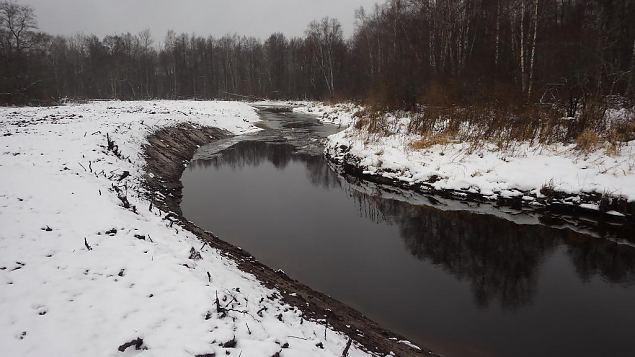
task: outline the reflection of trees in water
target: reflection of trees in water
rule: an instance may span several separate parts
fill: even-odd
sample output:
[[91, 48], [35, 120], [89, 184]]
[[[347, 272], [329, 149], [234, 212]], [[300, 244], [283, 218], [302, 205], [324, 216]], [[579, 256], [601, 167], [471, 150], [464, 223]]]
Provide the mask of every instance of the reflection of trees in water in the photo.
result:
[[529, 303], [534, 295], [539, 267], [547, 255], [560, 245], [564, 244], [579, 276], [586, 280], [596, 274], [613, 283], [629, 283], [635, 281], [635, 249], [605, 240], [592, 238], [569, 230], [560, 230], [538, 225], [520, 225], [492, 216], [460, 211], [441, 211], [432, 207], [411, 205], [403, 202], [367, 195], [351, 189], [352, 196], [358, 204], [363, 215], [376, 221], [397, 224], [407, 247], [413, 256], [440, 266], [460, 279], [467, 279], [471, 284], [476, 302], [481, 306], [487, 306], [497, 300], [503, 308], [514, 308]]
[[341, 178], [332, 170], [328, 166], [322, 156], [302, 155], [302, 161], [305, 163], [307, 171], [307, 175], [312, 184], [319, 187], [328, 188], [342, 187]]
[[630, 247], [609, 242], [608, 241], [589, 238], [572, 237], [572, 239], [567, 240], [567, 245], [568, 253], [572, 260], [578, 274], [583, 280], [588, 281], [595, 275], [599, 275], [610, 282], [629, 283], [635, 282], [635, 248]]
[[284, 169], [292, 159], [293, 147], [289, 145], [281, 144], [270, 144], [258, 141], [242, 141], [222, 151], [215, 157], [208, 160], [195, 160], [192, 165], [199, 167], [213, 167], [217, 169], [224, 166], [230, 167], [235, 169], [247, 166], [257, 166], [266, 161], [270, 161], [277, 169]]
[[241, 168], [248, 166], [257, 166], [265, 162], [269, 161], [278, 169], [283, 170], [291, 161], [298, 162], [302, 162], [305, 166], [307, 170], [307, 176], [313, 185], [326, 188], [339, 187], [341, 186], [340, 178], [336, 173], [329, 169], [323, 157], [319, 156], [300, 154], [295, 153], [295, 149], [292, 145], [281, 143], [270, 143], [259, 141], [244, 141], [236, 144], [231, 147], [220, 152], [215, 158], [207, 160], [199, 160], [193, 161], [192, 165], [196, 167], [213, 167], [217, 169], [222, 167]]
[[[539, 268], [546, 256], [551, 253], [559, 246], [564, 245], [579, 276], [585, 281], [594, 276], [599, 276], [613, 283], [635, 283], [635, 248], [616, 244], [608, 240], [592, 238], [569, 230], [555, 229], [540, 225], [521, 225], [492, 216], [460, 211], [442, 211], [429, 206], [415, 205], [362, 193], [349, 186], [345, 186], [347, 194], [356, 202], [360, 215], [378, 223], [396, 224], [410, 253], [419, 259], [428, 261], [441, 267], [460, 279], [470, 281], [476, 302], [481, 306], [487, 306], [497, 301], [503, 308], [515, 308], [531, 302], [536, 288]], [[316, 156], [295, 154], [293, 146], [286, 144], [274, 144], [255, 141], [239, 143], [224, 151], [216, 159], [195, 161], [193, 165], [220, 168], [224, 166], [235, 168], [258, 165], [269, 160], [279, 169], [285, 168], [292, 160], [303, 162], [307, 170], [307, 175], [313, 185], [325, 188], [342, 187], [342, 179], [330, 169], [322, 157]]]

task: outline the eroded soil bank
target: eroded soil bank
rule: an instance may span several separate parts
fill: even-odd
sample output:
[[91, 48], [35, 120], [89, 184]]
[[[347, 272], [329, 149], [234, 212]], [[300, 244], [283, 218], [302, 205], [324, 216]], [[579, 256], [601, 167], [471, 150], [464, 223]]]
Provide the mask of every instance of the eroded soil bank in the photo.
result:
[[240, 269], [257, 277], [265, 286], [277, 289], [281, 294], [284, 301], [301, 310], [307, 319], [320, 320], [325, 319], [327, 324], [335, 329], [344, 333], [370, 351], [384, 355], [392, 352], [400, 356], [436, 355], [427, 349], [419, 350], [400, 342], [405, 338], [383, 328], [354, 309], [299, 282], [292, 279], [282, 272], [274, 270], [257, 261], [251, 254], [226, 242], [185, 219], [181, 212], [180, 205], [182, 194], [181, 174], [199, 146], [206, 144], [219, 139], [228, 137], [229, 133], [219, 129], [189, 124], [183, 124], [159, 130], [148, 138], [148, 143], [143, 149], [146, 159], [145, 185], [149, 192], [156, 193], [150, 198], [154, 206], [164, 211], [165, 218], [195, 234], [203, 241], [234, 261]]

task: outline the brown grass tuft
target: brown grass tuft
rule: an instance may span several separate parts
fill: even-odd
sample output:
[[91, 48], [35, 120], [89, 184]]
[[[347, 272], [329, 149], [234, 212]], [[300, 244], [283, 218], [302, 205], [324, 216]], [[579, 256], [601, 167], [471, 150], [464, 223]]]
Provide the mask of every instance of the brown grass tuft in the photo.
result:
[[600, 139], [597, 133], [588, 129], [586, 129], [577, 136], [576, 141], [576, 149], [585, 153], [588, 153], [595, 149], [598, 146]]
[[359, 130], [365, 129], [366, 131], [370, 133], [387, 134], [388, 132], [387, 124], [385, 118], [385, 111], [373, 109], [374, 108], [368, 108], [358, 112], [353, 116], [357, 119], [354, 124], [354, 127]]
[[409, 144], [410, 148], [417, 150], [423, 150], [436, 145], [446, 145], [452, 142], [454, 135], [447, 131], [446, 131], [433, 135], [425, 135], [420, 139], [414, 141]]

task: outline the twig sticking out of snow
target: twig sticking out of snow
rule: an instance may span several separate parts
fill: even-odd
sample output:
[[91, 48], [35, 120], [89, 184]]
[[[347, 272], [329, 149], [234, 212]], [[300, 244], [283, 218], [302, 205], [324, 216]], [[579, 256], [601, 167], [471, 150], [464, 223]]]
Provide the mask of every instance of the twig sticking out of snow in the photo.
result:
[[287, 336], [288, 338], [292, 338], [304, 340], [308, 340], [308, 339], [303, 337], [293, 336], [289, 335], [291, 336]]
[[92, 249], [92, 248], [88, 243], [86, 237], [84, 240], [85, 245], [87, 249], [87, 250], [91, 251]]
[[221, 318], [223, 318], [226, 316], [226, 312], [224, 308], [220, 304], [217, 291], [216, 292], [216, 297], [215, 301], [216, 307], [216, 312], [220, 314], [221, 314]]
[[344, 351], [343, 349], [342, 357], [347, 357], [352, 343], [352, 338], [349, 337], [349, 339], [346, 345]]
[[107, 144], [107, 151], [111, 151], [112, 152], [119, 158], [120, 158], [120, 155], [118, 145], [115, 144], [114, 140], [113, 140], [110, 138], [108, 133], [106, 134]]
[[258, 310], [257, 313], [258, 316], [263, 317], [263, 316], [262, 312], [265, 311], [266, 311], [269, 309], [265, 306], [264, 306]]

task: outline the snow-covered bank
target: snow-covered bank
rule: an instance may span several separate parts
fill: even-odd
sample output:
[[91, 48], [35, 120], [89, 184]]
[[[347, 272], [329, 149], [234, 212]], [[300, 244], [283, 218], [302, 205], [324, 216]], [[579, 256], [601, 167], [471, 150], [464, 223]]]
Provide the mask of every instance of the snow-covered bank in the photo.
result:
[[344, 126], [349, 126], [353, 123], [354, 119], [353, 115], [363, 108], [353, 103], [343, 103], [331, 105], [319, 102], [301, 102], [298, 106], [294, 107], [293, 111], [299, 113], [316, 115], [322, 122]]
[[265, 101], [252, 102], [251, 104], [255, 106], [268, 107], [289, 107], [293, 112], [303, 114], [308, 114], [316, 116], [321, 122], [342, 126], [348, 126], [352, 124], [354, 120], [353, 115], [363, 108], [358, 105], [353, 103], [346, 103], [328, 104], [323, 102], [313, 101], [292, 101], [269, 100]]
[[[635, 141], [625, 143], [619, 152], [610, 154], [600, 148], [586, 155], [575, 149], [575, 144], [533, 145], [523, 142], [516, 143], [509, 149], [502, 149], [494, 144], [484, 144], [474, 148], [474, 144], [449, 141], [443, 144], [432, 145], [422, 150], [414, 149], [411, 145], [422, 137], [407, 133], [409, 117], [388, 117], [389, 135], [372, 134], [352, 126], [328, 138], [325, 154], [338, 164], [356, 168], [364, 175], [392, 181], [402, 186], [412, 186], [423, 190], [451, 192], [460, 199], [468, 195], [477, 195], [488, 200], [517, 199], [529, 206], [538, 206], [554, 203], [579, 207], [584, 210], [596, 210], [600, 208], [613, 215], [632, 214], [635, 198]], [[346, 110], [341, 116], [348, 118], [352, 114]]]
[[[221, 128], [236, 134], [257, 130], [252, 124], [259, 119], [253, 109], [242, 103], [169, 101], [145, 102], [105, 102], [44, 108], [0, 108], [0, 251], [0, 342], [4, 355], [13, 356], [98, 356], [139, 354], [157, 356], [185, 356], [208, 355], [253, 356], [291, 355], [341, 356], [349, 338], [315, 322], [304, 320], [299, 310], [282, 302], [275, 290], [266, 288], [251, 275], [239, 270], [235, 263], [209, 247], [203, 247], [197, 237], [164, 219], [165, 215], [144, 199], [142, 146], [147, 143], [146, 137], [158, 129], [188, 123]], [[350, 356], [365, 355], [354, 343], [349, 352]]]

